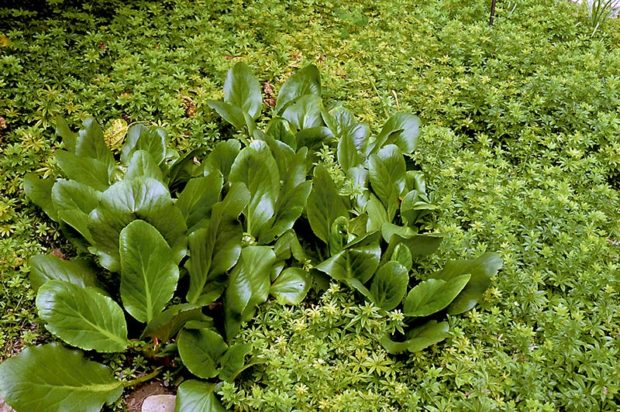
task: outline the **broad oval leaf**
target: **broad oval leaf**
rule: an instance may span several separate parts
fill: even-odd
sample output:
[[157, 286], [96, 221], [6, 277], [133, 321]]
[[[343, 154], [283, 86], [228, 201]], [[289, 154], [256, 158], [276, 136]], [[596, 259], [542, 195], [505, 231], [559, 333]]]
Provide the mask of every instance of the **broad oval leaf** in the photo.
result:
[[232, 67], [228, 72], [224, 85], [224, 101], [240, 108], [249, 114], [252, 118], [256, 119], [260, 113], [262, 106], [262, 99], [259, 81], [253, 74], [248, 66], [244, 62], [239, 62]]
[[270, 293], [280, 304], [297, 305], [304, 299], [310, 287], [311, 283], [307, 272], [300, 268], [291, 267], [284, 269], [271, 286]]
[[387, 311], [394, 309], [399, 305], [405, 296], [407, 289], [409, 277], [407, 268], [395, 261], [390, 261], [379, 268], [372, 280], [370, 291], [373, 297], [374, 304]]
[[58, 220], [56, 208], [54, 206], [52, 199], [52, 189], [55, 183], [54, 179], [39, 179], [37, 175], [30, 173], [24, 177], [23, 185], [26, 195], [32, 202], [43, 210], [52, 220], [56, 221]]
[[323, 110], [323, 105], [320, 96], [314, 95], [304, 95], [294, 101], [286, 108], [282, 114], [282, 117], [290, 123], [297, 131], [308, 129], [323, 127], [324, 123], [322, 114]]
[[453, 278], [447, 281], [436, 279], [429, 279], [421, 282], [412, 289], [408, 294], [404, 303], [403, 313], [407, 316], [416, 317], [429, 316], [446, 308], [458, 295], [463, 289], [471, 277], [468, 273]]
[[226, 182], [227, 180], [232, 166], [241, 149], [241, 143], [237, 140], [232, 139], [221, 142], [218, 142], [213, 149], [213, 150], [207, 157], [205, 163], [205, 169], [219, 170]]
[[101, 193], [87, 185], [75, 181], [62, 179], [57, 181], [52, 190], [52, 198], [60, 220], [64, 221], [86, 239], [90, 243], [94, 243], [91, 234], [88, 228], [90, 212], [97, 207], [101, 197]]
[[122, 301], [125, 308], [134, 318], [142, 322], [149, 323], [161, 312], [172, 297], [176, 288], [179, 277], [179, 270], [173, 253], [163, 237], [156, 228], [144, 221], [136, 220], [131, 223], [121, 231], [120, 238], [121, 281], [120, 292]]
[[404, 191], [406, 183], [406, 178], [405, 174], [406, 170], [405, 160], [398, 147], [394, 145], [387, 145], [378, 151], [378, 153], [371, 155], [368, 162], [369, 168], [369, 178], [373, 190], [386, 208], [388, 215], [388, 220], [392, 221], [398, 208], [400, 194]]
[[418, 352], [428, 347], [445, 340], [449, 335], [449, 327], [448, 322], [439, 322], [432, 320], [410, 330], [407, 334], [407, 340], [400, 342], [393, 341], [389, 336], [385, 336], [379, 341], [389, 354], [399, 354], [406, 351], [413, 352]]
[[95, 119], [91, 117], [83, 121], [83, 127], [79, 130], [75, 146], [75, 154], [80, 158], [84, 158], [86, 157], [98, 160], [107, 166], [114, 165], [114, 160], [113, 155], [109, 147], [106, 145], [104, 137], [104, 131]]
[[86, 350], [95, 350], [99, 352], [120, 352], [126, 349], [128, 345], [127, 336], [127, 327], [123, 312], [119, 305], [110, 298], [101, 294], [94, 288], [77, 286], [71, 283], [57, 280], [50, 280], [41, 286], [38, 291], [36, 302], [39, 315], [46, 323], [46, 329], [70, 345]]
[[195, 380], [186, 380], [178, 387], [176, 399], [175, 412], [227, 412], [218, 399], [215, 394], [216, 388], [216, 384], [212, 383], [203, 382]]
[[61, 137], [65, 148], [69, 151], [74, 152], [78, 133], [71, 131], [65, 119], [59, 115], [55, 119], [55, 132], [57, 136]]
[[148, 151], [144, 150], [135, 150], [131, 156], [125, 176], [125, 179], [131, 179], [139, 177], [149, 177], [163, 182], [163, 177], [161, 169]]
[[281, 113], [291, 102], [304, 95], [312, 95], [321, 96], [321, 87], [320, 74], [318, 68], [313, 65], [308, 65], [291, 76], [287, 80], [282, 87], [278, 95], [275, 109], [277, 113]]
[[221, 101], [207, 100], [207, 105], [217, 112], [224, 120], [234, 126], [237, 130], [242, 131], [246, 130], [246, 120], [242, 109], [232, 104]]
[[100, 410], [104, 404], [112, 404], [120, 397], [123, 391], [122, 383], [114, 379], [112, 370], [101, 364], [85, 359], [81, 352], [69, 350], [58, 344], [49, 344], [41, 346], [27, 348], [21, 353], [0, 364], [0, 396], [17, 411], [84, 412], [95, 412]]
[[118, 271], [120, 266], [119, 255], [119, 234], [126, 225], [137, 219], [141, 219], [155, 226], [174, 249], [176, 261], [180, 261], [184, 254], [186, 223], [181, 211], [174, 205], [167, 188], [160, 182], [152, 178], [145, 177], [128, 180], [124, 180], [113, 185], [102, 194], [99, 206], [90, 213], [90, 221], [89, 228], [95, 243], [92, 251], [100, 257], [100, 263], [107, 269], [114, 272]]
[[148, 337], [158, 338], [162, 342], [168, 342], [184, 325], [187, 321], [203, 321], [207, 322], [211, 319], [202, 313], [202, 307], [197, 305], [187, 304], [180, 304], [171, 306], [156, 316], [147, 326], [143, 332], [141, 338]]
[[110, 164], [107, 164], [97, 159], [88, 157], [81, 157], [71, 152], [61, 150], [56, 152], [55, 157], [57, 163], [67, 178], [89, 186], [98, 191], [104, 191], [110, 186], [110, 173], [111, 169]]
[[121, 153], [121, 161], [127, 165], [132, 158], [134, 151], [143, 150], [149, 153], [154, 161], [157, 165], [161, 164], [166, 157], [167, 138], [165, 132], [160, 128], [150, 128], [141, 123], [137, 123], [129, 127]]
[[225, 354], [220, 359], [221, 369], [219, 374], [219, 378], [228, 382], [233, 382], [238, 375], [244, 370], [253, 365], [252, 363], [245, 363], [245, 358], [253, 349], [251, 344], [247, 343], [238, 343], [229, 347]]
[[437, 274], [433, 275], [434, 278], [450, 281], [464, 274], [471, 274], [471, 279], [463, 291], [448, 308], [448, 313], [452, 315], [465, 312], [473, 308], [482, 297], [484, 293], [491, 283], [491, 280], [503, 266], [503, 262], [500, 256], [496, 253], [485, 253], [477, 258], [470, 260], [453, 261], [449, 262], [443, 270]]
[[214, 204], [219, 201], [220, 195], [223, 185], [223, 178], [220, 172], [216, 170], [206, 176], [200, 177], [190, 179], [184, 189], [179, 196], [176, 205], [181, 211], [185, 217], [189, 229], [203, 220], [209, 218], [209, 213]]
[[36, 255], [29, 259], [31, 287], [36, 291], [48, 280], [58, 280], [68, 282], [81, 287], [96, 286], [96, 275], [86, 262], [79, 260], [63, 260], [51, 255]]
[[277, 164], [265, 142], [261, 141], [253, 141], [250, 145], [241, 151], [232, 166], [229, 178], [231, 183], [244, 183], [251, 195], [250, 201], [245, 212], [247, 232], [256, 238], [263, 228], [275, 214], [278, 197], [280, 190], [280, 177]]
[[178, 335], [177, 342], [179, 354], [183, 363], [191, 373], [201, 378], [207, 379], [212, 378], [217, 376], [219, 372], [219, 361], [221, 357], [226, 351], [228, 347], [224, 340], [218, 333], [211, 329], [196, 329], [192, 330], [184, 329]]
[[381, 254], [381, 248], [378, 242], [374, 244], [367, 244], [348, 249], [342, 251], [316, 266], [315, 268], [327, 274], [335, 280], [344, 281], [355, 278], [364, 283], [368, 281], [373, 276], [379, 265]]
[[407, 113], [397, 113], [387, 120], [384, 126], [374, 142], [373, 152], [378, 152], [385, 144], [395, 144], [405, 153], [411, 153], [416, 149], [420, 126], [420, 120], [417, 116]]
[[320, 165], [315, 168], [314, 174], [313, 187], [307, 202], [307, 214], [309, 223], [314, 234], [326, 244], [328, 243], [332, 224], [336, 218], [341, 216], [348, 217], [349, 213], [347, 206], [343, 198], [339, 195], [338, 190], [324, 165]]

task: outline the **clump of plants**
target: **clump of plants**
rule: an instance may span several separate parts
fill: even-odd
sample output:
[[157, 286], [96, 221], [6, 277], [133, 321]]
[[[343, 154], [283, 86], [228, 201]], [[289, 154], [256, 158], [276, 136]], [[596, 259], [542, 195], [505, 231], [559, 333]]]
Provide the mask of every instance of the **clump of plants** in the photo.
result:
[[[231, 382], [253, 364], [251, 344], [236, 339], [243, 325], [253, 319], [257, 306], [272, 297], [281, 304], [300, 304], [311, 288], [320, 292], [332, 281], [343, 283], [381, 311], [401, 310], [405, 321], [397, 334], [378, 338], [389, 353], [416, 352], [447, 338], [448, 325], [442, 313], [458, 314], [473, 308], [502, 264], [497, 254], [486, 254], [470, 261], [451, 262], [440, 271], [422, 278], [412, 275], [416, 259], [436, 251], [442, 239], [437, 234], [419, 233], [423, 217], [435, 208], [411, 156], [416, 147], [420, 119], [402, 112], [390, 117], [378, 135], [374, 135], [345, 108], [325, 109], [317, 67], [309, 66], [295, 73], [281, 88], [270, 119], [259, 119], [264, 107], [259, 82], [246, 65], [239, 63], [229, 71], [224, 87], [224, 100], [207, 102], [236, 130], [235, 138], [219, 142], [207, 153], [197, 150], [182, 156], [169, 147], [164, 130], [137, 124], [110, 140], [93, 118], [76, 134], [61, 120], [56, 127], [65, 147], [55, 154], [62, 177], [42, 180], [31, 174], [24, 181], [25, 194], [59, 225], [78, 253], [77, 259], [65, 260], [52, 256], [34, 256], [30, 262], [32, 287], [37, 291], [36, 308], [48, 331], [71, 347], [100, 353], [139, 352], [153, 362], [155, 378], [164, 359], [180, 358], [177, 410], [223, 410], [215, 393], [219, 381]], [[117, 381], [109, 368], [59, 344], [53, 343], [27, 349], [0, 365], [0, 394], [17, 410], [99, 410], [103, 404], [116, 402], [125, 387], [138, 383]], [[321, 161], [333, 153], [332, 162]]]

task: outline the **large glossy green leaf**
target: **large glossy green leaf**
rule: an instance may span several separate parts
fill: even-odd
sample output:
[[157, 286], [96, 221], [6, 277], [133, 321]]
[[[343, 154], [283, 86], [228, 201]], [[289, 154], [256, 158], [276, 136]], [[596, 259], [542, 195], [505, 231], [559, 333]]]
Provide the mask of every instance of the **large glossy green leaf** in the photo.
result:
[[385, 124], [375, 141], [372, 152], [378, 152], [385, 144], [394, 144], [398, 146], [403, 153], [412, 153], [415, 149], [417, 145], [417, 140], [419, 135], [420, 119], [414, 115], [406, 113], [397, 113], [390, 118]]
[[147, 337], [145, 336], [156, 338], [163, 342], [167, 342], [183, 327], [186, 322], [194, 320], [195, 321], [208, 322], [212, 319], [202, 313], [202, 307], [197, 305], [187, 304], [177, 304], [169, 307], [159, 314], [155, 316], [153, 320], [149, 323], [143, 332], [141, 338]]
[[80, 158], [88, 157], [99, 161], [107, 166], [114, 165], [114, 159], [111, 151], [108, 147], [105, 142], [103, 129], [101, 127], [93, 117], [86, 119], [83, 123], [83, 127], [79, 130], [75, 145], [75, 155]]
[[407, 289], [409, 277], [407, 268], [395, 261], [390, 261], [379, 268], [373, 278], [370, 290], [375, 304], [385, 310], [391, 310], [397, 307], [401, 302], [405, 296]]
[[85, 238], [90, 243], [94, 242], [88, 228], [90, 212], [97, 207], [101, 196], [101, 193], [86, 185], [75, 181], [61, 179], [57, 181], [52, 190], [52, 200], [57, 211], [59, 219], [63, 221], [73, 228]]
[[408, 247], [402, 244], [398, 244], [395, 248], [390, 258], [391, 261], [395, 261], [399, 263], [405, 267], [407, 271], [411, 270], [413, 262], [412, 255]]
[[239, 62], [232, 67], [228, 72], [224, 85], [224, 101], [240, 108], [249, 114], [252, 118], [256, 119], [260, 113], [262, 106], [262, 99], [259, 81], [253, 74], [248, 66], [244, 62]]
[[135, 220], [120, 232], [120, 240], [121, 280], [120, 292], [122, 301], [125, 308], [134, 318], [142, 322], [149, 323], [161, 312], [172, 297], [176, 288], [179, 277], [179, 271], [174, 254], [161, 234], [152, 225], [140, 220]]
[[201, 378], [207, 379], [212, 378], [217, 376], [219, 371], [219, 360], [226, 351], [228, 346], [220, 335], [212, 329], [200, 329], [192, 330], [184, 329], [178, 334], [177, 343], [180, 357], [183, 363], [191, 373]]
[[429, 279], [421, 282], [413, 288], [408, 294], [404, 302], [403, 312], [406, 316], [417, 317], [429, 316], [446, 308], [458, 295], [464, 288], [471, 276], [467, 273], [453, 278], [448, 281], [436, 279]]
[[449, 327], [448, 322], [439, 322], [432, 320], [410, 330], [407, 334], [407, 340], [400, 342], [393, 341], [389, 336], [385, 336], [381, 339], [381, 343], [389, 354], [399, 354], [406, 351], [413, 352], [418, 352], [428, 347], [445, 340], [449, 335]]
[[49, 280], [59, 280], [71, 283], [81, 287], [96, 286], [96, 275], [89, 265], [85, 261], [79, 260], [63, 260], [51, 255], [35, 255], [29, 259], [31, 287], [36, 291], [42, 285]]
[[304, 299], [309, 289], [311, 283], [307, 272], [300, 268], [291, 267], [283, 270], [281, 274], [277, 277], [275, 281], [271, 286], [270, 293], [280, 304], [297, 305]]
[[57, 213], [52, 200], [52, 189], [55, 183], [54, 179], [39, 179], [38, 176], [33, 173], [28, 173], [25, 177], [23, 182], [24, 190], [27, 196], [32, 202], [43, 210], [52, 220], [56, 221], [58, 220]]
[[385, 225], [391, 223], [388, 219], [387, 211], [381, 202], [374, 194], [370, 194], [365, 204], [366, 214], [367, 212], [368, 217], [366, 226], [366, 230], [370, 232], [378, 231], [382, 230]]
[[467, 311], [471, 309], [479, 302], [487, 288], [491, 285], [491, 280], [503, 266], [503, 262], [500, 256], [496, 253], [485, 253], [477, 258], [470, 260], [450, 261], [442, 271], [432, 277], [450, 282], [464, 274], [471, 274], [471, 279], [463, 291], [448, 308], [448, 314], [459, 314]]
[[233, 382], [238, 375], [244, 370], [253, 365], [252, 363], [246, 364], [245, 361], [245, 357], [252, 352], [252, 345], [247, 343], [237, 343], [236, 345], [230, 346], [224, 355], [220, 358], [221, 368], [219, 374], [219, 378], [228, 382]]
[[280, 114], [291, 102], [304, 95], [312, 95], [321, 96], [321, 89], [320, 74], [317, 67], [313, 65], [309, 65], [298, 71], [290, 77], [286, 81], [279, 92], [275, 109]]
[[267, 129], [265, 133], [265, 140], [273, 139], [273, 140], [282, 142], [290, 147], [295, 151], [298, 147], [294, 131], [288, 121], [280, 117], [274, 117], [269, 123]]
[[226, 182], [227, 180], [233, 163], [241, 149], [241, 143], [237, 140], [232, 139], [215, 144], [213, 151], [208, 156], [205, 162], [206, 169], [219, 170]]
[[295, 222], [301, 215], [306, 206], [307, 200], [312, 187], [312, 181], [306, 181], [307, 171], [306, 162], [307, 148], [302, 148], [296, 153], [287, 145], [282, 142], [272, 140], [268, 142], [278, 166], [281, 179], [281, 183], [275, 213], [269, 223], [264, 226], [259, 236], [259, 242], [263, 244], [270, 242], [292, 228]]
[[96, 246], [91, 250], [100, 257], [100, 263], [107, 269], [115, 272], [119, 270], [120, 265], [118, 247], [119, 232], [128, 224], [136, 219], [141, 219], [153, 225], [164, 237], [175, 252], [176, 261], [180, 261], [184, 254], [186, 224], [182, 212], [174, 205], [167, 188], [160, 182], [152, 178], [141, 177], [127, 181], [124, 180], [113, 185], [102, 194], [99, 206], [90, 213], [90, 221], [89, 228]]
[[207, 105], [217, 112], [224, 120], [234, 126], [237, 130], [241, 131], [246, 130], [246, 120], [242, 109], [232, 104], [221, 101], [207, 100]]
[[110, 181], [110, 165], [103, 162], [97, 159], [84, 156], [81, 157], [71, 152], [61, 150], [56, 152], [55, 156], [57, 164], [68, 178], [89, 186], [98, 191], [104, 191], [109, 187]]
[[163, 175], [161, 170], [157, 163], [149, 152], [145, 150], [137, 150], [132, 153], [124, 179], [131, 179], [141, 177], [149, 177], [163, 182]]
[[320, 165], [315, 168], [314, 175], [313, 188], [307, 201], [307, 214], [310, 225], [315, 235], [325, 243], [328, 243], [331, 227], [335, 219], [340, 216], [348, 217], [349, 211], [344, 199], [339, 195], [338, 190], [324, 165]]
[[364, 284], [372, 277], [379, 265], [381, 254], [381, 249], [378, 237], [373, 235], [353, 246], [349, 245], [342, 251], [317, 265], [315, 268], [327, 274], [335, 280], [344, 281], [355, 278]]
[[244, 184], [238, 183], [233, 185], [223, 200], [214, 205], [208, 227], [191, 233], [189, 239], [190, 257], [186, 265], [190, 275], [190, 283], [187, 298], [190, 303], [197, 303], [208, 280], [226, 272], [236, 263], [241, 252], [241, 240], [243, 232], [241, 225], [235, 220], [250, 201], [250, 194]]
[[70, 345], [86, 350], [95, 350], [99, 352], [120, 352], [126, 349], [128, 345], [127, 336], [127, 327], [123, 312], [119, 305], [110, 298], [99, 293], [96, 289], [89, 287], [81, 287], [71, 283], [58, 280], [49, 280], [39, 288], [36, 300], [36, 304], [39, 315], [46, 323], [46, 328], [52, 333]]
[[359, 164], [364, 157], [367, 149], [370, 132], [368, 125], [358, 123], [355, 119], [353, 115], [349, 110], [340, 107], [330, 111], [331, 119], [330, 126], [335, 136], [339, 139], [338, 152], [338, 160], [345, 171]]
[[55, 132], [57, 136], [61, 137], [64, 144], [65, 149], [74, 153], [78, 134], [70, 130], [69, 126], [64, 118], [60, 116], [55, 118]]
[[442, 235], [432, 234], [418, 234], [402, 236], [402, 234], [397, 234], [392, 231], [391, 234], [388, 247], [384, 255], [385, 259], [391, 257], [396, 247], [401, 244], [407, 246], [411, 252], [412, 258], [430, 255], [438, 249], [443, 239]]
[[405, 174], [406, 170], [405, 160], [397, 146], [393, 145], [387, 145], [381, 149], [375, 154], [371, 155], [368, 162], [369, 168], [369, 178], [373, 190], [386, 208], [388, 215], [388, 220], [392, 221], [398, 208], [400, 194], [404, 191], [406, 182]]
[[208, 218], [212, 207], [219, 199], [223, 184], [223, 178], [220, 172], [216, 170], [206, 176], [190, 179], [184, 189], [179, 195], [176, 205], [185, 216], [188, 228], [191, 228], [203, 220]]
[[215, 393], [216, 389], [216, 384], [192, 380], [186, 380], [178, 387], [175, 408], [175, 412], [226, 412], [226, 410], [217, 398]]
[[230, 274], [229, 285], [226, 291], [225, 299], [226, 321], [226, 333], [229, 340], [237, 333], [240, 321], [245, 320], [253, 313], [255, 307], [267, 300], [271, 284], [271, 273], [276, 260], [275, 254], [272, 248], [264, 246], [249, 246], [242, 250], [238, 263]]
[[276, 203], [280, 189], [280, 177], [277, 164], [265, 142], [261, 141], [255, 141], [241, 151], [232, 166], [229, 178], [231, 183], [244, 183], [251, 195], [250, 201], [245, 212], [247, 232], [257, 238], [263, 228], [275, 214]]
[[295, 129], [300, 130], [316, 128], [324, 126], [323, 117], [322, 115], [323, 109], [322, 101], [319, 95], [305, 95], [298, 98], [287, 107], [282, 114], [282, 117], [290, 123]]
[[0, 365], [0, 396], [17, 411], [78, 412], [95, 412], [100, 410], [104, 403], [111, 404], [121, 396], [123, 389], [122, 383], [114, 379], [112, 371], [104, 365], [85, 359], [81, 352], [69, 350], [58, 344], [47, 345], [27, 348], [20, 354], [7, 360]]
[[167, 153], [166, 149], [167, 143], [167, 138], [165, 132], [160, 128], [150, 128], [141, 123], [137, 123], [129, 127], [121, 153], [121, 161], [128, 165], [135, 151], [142, 150], [146, 151], [151, 155], [153, 160], [157, 165], [161, 164], [166, 157]]

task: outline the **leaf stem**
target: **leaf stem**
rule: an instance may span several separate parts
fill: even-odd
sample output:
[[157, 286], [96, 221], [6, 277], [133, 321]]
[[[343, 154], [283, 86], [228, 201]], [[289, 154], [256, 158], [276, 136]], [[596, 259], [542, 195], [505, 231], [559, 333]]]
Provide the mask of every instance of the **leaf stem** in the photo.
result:
[[152, 372], [146, 375], [141, 376], [129, 381], [125, 382], [123, 382], [123, 387], [125, 388], [135, 386], [144, 382], [146, 382], [158, 376], [162, 369], [162, 367], [158, 367]]

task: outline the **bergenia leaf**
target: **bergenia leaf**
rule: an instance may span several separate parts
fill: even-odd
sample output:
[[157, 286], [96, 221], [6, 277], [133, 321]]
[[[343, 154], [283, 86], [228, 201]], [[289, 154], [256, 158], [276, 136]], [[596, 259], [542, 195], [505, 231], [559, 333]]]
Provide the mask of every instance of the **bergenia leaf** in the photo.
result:
[[381, 308], [388, 311], [397, 307], [401, 302], [405, 296], [407, 289], [409, 277], [407, 268], [397, 262], [389, 261], [378, 269], [372, 280], [370, 291], [373, 297], [374, 303]]
[[137, 321], [149, 323], [161, 312], [172, 297], [177, 285], [179, 277], [179, 270], [173, 252], [161, 234], [151, 225], [141, 220], [135, 220], [120, 232], [121, 281], [120, 292], [124, 307]]
[[274, 215], [280, 189], [280, 177], [277, 164], [265, 142], [261, 141], [255, 141], [241, 151], [232, 166], [229, 178], [231, 183], [243, 183], [248, 189], [251, 195], [250, 201], [245, 212], [247, 232], [256, 238], [265, 225]]
[[330, 233], [332, 224], [337, 217], [341, 216], [348, 217], [349, 212], [346, 204], [344, 200], [340, 195], [328, 171], [322, 164], [315, 168], [314, 174], [313, 187], [307, 202], [307, 214], [310, 225], [314, 234], [326, 244], [328, 243]]
[[277, 113], [281, 113], [283, 109], [287, 107], [292, 102], [302, 96], [307, 95], [312, 95], [321, 96], [321, 87], [320, 74], [317, 67], [313, 65], [308, 65], [295, 73], [289, 77], [282, 87], [278, 95], [275, 109]]
[[403, 312], [406, 316], [417, 317], [429, 316], [446, 308], [458, 295], [464, 288], [467, 283], [470, 279], [471, 275], [465, 274], [453, 278], [448, 281], [436, 279], [429, 279], [421, 282], [412, 289], [408, 294], [404, 302]]
[[414, 115], [406, 113], [397, 113], [388, 120], [374, 142], [372, 152], [376, 154], [385, 144], [394, 144], [398, 146], [403, 153], [410, 154], [416, 149], [419, 134], [420, 124], [420, 119]]
[[75, 155], [81, 158], [86, 158], [86, 157], [98, 160], [107, 166], [114, 165], [114, 158], [110, 148], [106, 145], [104, 137], [104, 131], [95, 119], [91, 117], [86, 119], [83, 123], [83, 127], [79, 130], [75, 145]]
[[55, 156], [56, 162], [67, 178], [89, 186], [98, 191], [104, 191], [110, 186], [110, 165], [103, 162], [97, 159], [84, 156], [81, 157], [71, 152], [61, 150], [56, 152]]
[[188, 411], [197, 412], [226, 412], [226, 410], [221, 404], [216, 395], [216, 384], [194, 380], [186, 380], [178, 387], [176, 401], [175, 412], [184, 412]]
[[260, 113], [262, 106], [262, 99], [259, 81], [253, 74], [248, 66], [244, 62], [239, 62], [228, 71], [224, 86], [224, 101], [235, 106], [240, 108], [246, 112], [255, 120]]
[[393, 341], [389, 336], [385, 336], [381, 339], [381, 343], [388, 353], [393, 354], [399, 354], [406, 351], [411, 352], [418, 352], [423, 350], [428, 347], [445, 340], [449, 335], [449, 327], [448, 322], [438, 322], [435, 320], [431, 320], [420, 326], [414, 328], [407, 333], [407, 340], [400, 342]]
[[464, 274], [471, 274], [471, 279], [463, 291], [448, 308], [448, 314], [459, 314], [467, 311], [471, 309], [481, 300], [484, 293], [491, 283], [492, 279], [503, 266], [503, 262], [500, 256], [496, 253], [486, 253], [475, 259], [455, 261], [448, 262], [445, 268], [437, 274], [433, 275], [434, 278], [450, 282]]
[[216, 377], [219, 372], [219, 359], [226, 351], [228, 347], [224, 340], [218, 333], [211, 329], [200, 329], [192, 330], [184, 329], [178, 334], [177, 343], [180, 357], [183, 363], [191, 373], [198, 377], [205, 379]]
[[39, 315], [46, 323], [46, 328], [52, 333], [70, 345], [86, 350], [95, 350], [99, 352], [122, 352], [128, 347], [127, 328], [122, 308], [110, 298], [99, 293], [96, 289], [88, 287], [81, 287], [71, 283], [58, 280], [49, 280], [38, 289], [36, 304]]
[[69, 350], [58, 344], [50, 344], [42, 346], [29, 347], [19, 354], [0, 364], [0, 396], [17, 411], [56, 411], [79, 412], [98, 412], [104, 404], [113, 404], [123, 393], [123, 384], [115, 379], [112, 370], [101, 364], [85, 359], [81, 352]]
[[57, 211], [59, 219], [66, 223], [74, 229], [90, 243], [94, 243], [91, 234], [88, 228], [90, 212], [97, 207], [102, 193], [95, 190], [89, 186], [76, 181], [60, 179], [56, 183], [52, 189], [52, 200]]
[[382, 202], [386, 209], [388, 214], [388, 220], [392, 222], [399, 205], [399, 197], [405, 188], [406, 182], [405, 175], [406, 167], [404, 158], [397, 146], [393, 145], [387, 145], [379, 150], [376, 154], [371, 155], [368, 162], [370, 183], [374, 192]]
[[283, 270], [281, 274], [277, 277], [275, 281], [271, 286], [270, 293], [280, 304], [297, 305], [304, 299], [310, 287], [311, 283], [307, 272], [300, 268], [291, 267]]
[[121, 162], [128, 164], [135, 151], [143, 150], [149, 153], [154, 161], [157, 165], [161, 164], [166, 157], [167, 153], [166, 147], [167, 145], [167, 138], [165, 132], [160, 128], [150, 128], [140, 123], [138, 123], [129, 127], [121, 153]]
[[23, 184], [26, 195], [32, 202], [43, 210], [52, 220], [57, 221], [57, 211], [54, 206], [52, 199], [52, 189], [55, 183], [54, 179], [40, 179], [34, 173], [30, 173], [25, 176]]
[[71, 283], [81, 287], [96, 286], [96, 274], [85, 261], [77, 260], [63, 260], [57, 257], [50, 255], [35, 255], [29, 259], [31, 287], [36, 291], [48, 280], [59, 280]]

